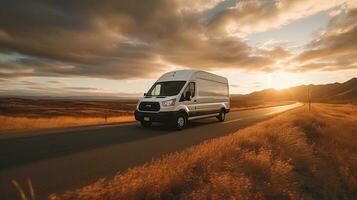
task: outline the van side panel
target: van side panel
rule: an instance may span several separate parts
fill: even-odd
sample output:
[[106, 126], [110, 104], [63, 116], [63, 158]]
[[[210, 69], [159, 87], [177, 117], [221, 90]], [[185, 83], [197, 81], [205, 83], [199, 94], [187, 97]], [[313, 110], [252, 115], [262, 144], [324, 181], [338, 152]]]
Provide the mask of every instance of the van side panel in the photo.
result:
[[218, 82], [208, 80], [200, 79], [196, 79], [197, 85], [197, 89], [198, 93], [196, 109], [202, 113], [206, 111], [209, 112], [214, 111], [218, 112], [223, 108], [227, 109], [229, 105], [228, 106], [229, 100], [228, 93], [226, 84], [225, 84]]
[[216, 113], [220, 112], [221, 109], [224, 108], [229, 111], [229, 97], [228, 82], [226, 78], [205, 72], [197, 72], [194, 77], [196, 84], [197, 95], [196, 102], [196, 115], [200, 115]]

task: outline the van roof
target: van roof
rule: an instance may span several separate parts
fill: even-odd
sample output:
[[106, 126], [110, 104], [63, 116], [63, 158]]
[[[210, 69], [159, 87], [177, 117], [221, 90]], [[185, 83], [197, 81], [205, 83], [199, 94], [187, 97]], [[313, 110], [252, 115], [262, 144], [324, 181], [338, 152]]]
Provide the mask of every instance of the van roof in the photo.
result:
[[177, 70], [169, 72], [168, 72], [164, 74], [159, 78], [157, 82], [168, 81], [177, 81], [182, 80], [187, 81], [191, 80], [195, 78], [209, 79], [224, 83], [228, 83], [228, 82], [227, 78], [214, 74], [200, 70]]

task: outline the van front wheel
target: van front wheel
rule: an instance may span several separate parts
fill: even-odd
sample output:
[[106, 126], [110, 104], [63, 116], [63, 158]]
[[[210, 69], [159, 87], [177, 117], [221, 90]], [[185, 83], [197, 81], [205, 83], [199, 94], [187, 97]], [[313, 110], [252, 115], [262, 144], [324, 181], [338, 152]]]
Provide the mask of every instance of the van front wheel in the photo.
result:
[[223, 122], [225, 120], [225, 116], [226, 114], [225, 110], [221, 110], [221, 111], [217, 117], [217, 119], [221, 122]]
[[185, 128], [187, 124], [187, 120], [186, 115], [182, 114], [184, 113], [179, 113], [177, 117], [176, 118], [174, 125], [177, 130], [181, 130]]

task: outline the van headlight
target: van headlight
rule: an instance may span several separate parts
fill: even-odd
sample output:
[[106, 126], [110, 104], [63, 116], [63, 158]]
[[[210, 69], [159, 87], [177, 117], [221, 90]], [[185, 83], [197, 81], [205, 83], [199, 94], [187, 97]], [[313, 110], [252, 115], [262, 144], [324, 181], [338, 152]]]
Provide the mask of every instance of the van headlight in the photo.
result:
[[166, 107], [170, 106], [174, 106], [175, 104], [175, 100], [177, 99], [170, 99], [172, 100], [167, 100], [162, 102], [162, 106]]

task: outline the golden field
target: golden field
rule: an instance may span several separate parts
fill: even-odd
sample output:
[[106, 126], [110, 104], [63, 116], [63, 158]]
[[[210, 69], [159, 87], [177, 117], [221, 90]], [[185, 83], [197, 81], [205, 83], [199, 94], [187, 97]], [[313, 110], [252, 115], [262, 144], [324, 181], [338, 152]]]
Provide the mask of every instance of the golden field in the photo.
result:
[[356, 199], [357, 195], [357, 106], [348, 104], [335, 105], [331, 104], [314, 104], [310, 113], [305, 106], [288, 112], [271, 119], [241, 130], [231, 135], [208, 141], [178, 153], [168, 155], [141, 166], [119, 173], [111, 180], [102, 179], [97, 182], [74, 191], [68, 191], [63, 194], [52, 194], [49, 199], [80, 199], [84, 200], [95, 199]]
[[136, 105], [137, 100], [71, 100], [49, 99], [31, 99], [9, 98], [0, 99], [0, 134], [4, 133], [23, 132], [37, 130], [57, 128], [105, 124], [134, 121], [134, 118], [132, 114]]
[[103, 117], [72, 117], [68, 116], [50, 117], [47, 118], [43, 117], [32, 118], [26, 117], [14, 117], [0, 116], [0, 125], [1, 123], [0, 133], [7, 133], [28, 131], [46, 129], [62, 128], [67, 127], [75, 127], [92, 125], [109, 124], [113, 123], [130, 122], [134, 121], [134, 117], [131, 115], [122, 115], [124, 116], [110, 117], [106, 119]]
[[[50, 99], [32, 99], [10, 98], [0, 98], [0, 134], [5, 133], [10, 133], [25, 132], [49, 129], [94, 125], [130, 122], [134, 121], [133, 113], [137, 102], [137, 100], [72, 100]], [[253, 101], [249, 103], [244, 101], [232, 100], [231, 103], [232, 111], [239, 110], [268, 107], [293, 103], [292, 101], [272, 102]]]

